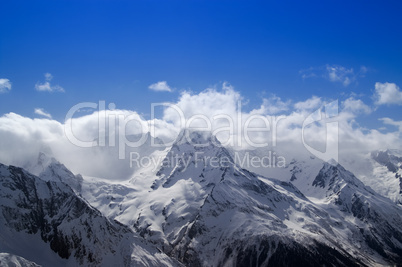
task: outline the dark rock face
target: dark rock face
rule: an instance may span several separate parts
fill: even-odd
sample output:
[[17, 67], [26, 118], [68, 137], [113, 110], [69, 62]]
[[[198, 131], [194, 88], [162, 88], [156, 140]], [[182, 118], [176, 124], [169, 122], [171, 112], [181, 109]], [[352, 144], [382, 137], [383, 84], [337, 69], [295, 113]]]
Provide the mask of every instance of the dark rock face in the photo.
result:
[[325, 168], [321, 169], [319, 173], [314, 180], [312, 184], [314, 186], [323, 188], [327, 186], [331, 187], [334, 183], [338, 176], [338, 174], [336, 166], [331, 166], [327, 169]]
[[[188, 266], [363, 266], [375, 264], [399, 264], [402, 260], [400, 252], [402, 248], [401, 230], [397, 227], [402, 224], [402, 210], [389, 200], [378, 195], [367, 187], [351, 173], [338, 164], [322, 163], [322, 167], [309, 186], [317, 197], [310, 200], [290, 183], [258, 176], [242, 168], [231, 160], [227, 165], [218, 167], [198, 166], [194, 163], [195, 151], [201, 156], [215, 156], [226, 155], [225, 149], [211, 144], [210, 140], [202, 139], [210, 145], [195, 149], [189, 142], [182, 141], [174, 144], [168, 154], [172, 158], [178, 154], [191, 163], [184, 169], [182, 161], [170, 168], [161, 168], [157, 173], [152, 188], [154, 192], [162, 192], [167, 188], [172, 189], [172, 198], [186, 200], [178, 203], [172, 201], [167, 205], [154, 199], [152, 206], [160, 205], [160, 217], [156, 221], [153, 216], [158, 216], [157, 210], [150, 208], [152, 216], [138, 215], [142, 222], [135, 225], [139, 231], [143, 230], [145, 239], [161, 235], [161, 241], [156, 238], [152, 239], [167, 245], [165, 252]], [[181, 186], [185, 181], [200, 188], [199, 193], [195, 192], [196, 197], [187, 198]], [[295, 167], [291, 170], [293, 175], [291, 181], [297, 181], [297, 176], [302, 170]], [[194, 135], [191, 143], [200, 144], [201, 137]], [[185, 215], [174, 213], [178, 209], [186, 210]], [[190, 199], [196, 199], [190, 209], [188, 205]], [[143, 205], [144, 211], [149, 207]], [[160, 228], [157, 221], [161, 221]]]
[[[378, 195], [341, 166], [324, 163], [305, 187], [311, 189], [315, 195], [307, 197], [291, 183], [259, 176], [240, 167], [230, 160], [223, 166], [213, 167], [207, 164], [195, 164], [195, 150], [203, 155], [230, 159], [226, 150], [211, 143], [211, 138], [201, 139], [201, 135], [191, 135], [191, 142], [197, 144], [207, 142], [208, 146], [193, 148], [189, 142], [175, 144], [169, 153], [174, 157], [178, 152], [189, 165], [180, 160], [174, 167], [162, 166], [147, 184], [142, 185], [152, 197], [143, 199], [135, 195], [136, 204], [129, 203], [128, 207], [141, 211], [130, 223], [136, 233], [161, 248], [164, 252], [187, 266], [369, 266], [377, 264], [401, 265], [402, 261], [402, 209], [389, 200]], [[134, 263], [126, 249], [134, 245], [134, 241], [129, 236], [136, 235], [126, 227], [107, 219], [73, 191], [63, 177], [76, 178], [61, 165], [54, 164], [47, 172], [49, 179], [44, 181], [19, 168], [0, 165], [0, 224], [17, 231], [35, 234], [63, 259], [75, 259], [77, 264], [87, 266], [105, 266], [104, 261], [107, 256], [117, 260], [112, 265], [126, 266]], [[292, 181], [298, 181], [296, 176], [299, 172], [294, 171]], [[110, 191], [115, 193], [112, 186], [104, 184]], [[166, 200], [161, 197], [164, 193], [170, 197]], [[154, 258], [152, 265], [161, 265]], [[382, 154], [379, 160], [386, 161], [386, 157]], [[126, 192], [116, 198], [124, 199]], [[127, 218], [135, 212], [123, 214]], [[97, 201], [105, 200], [102, 196]], [[151, 253], [158, 253], [156, 249]]]
[[[50, 244], [51, 249], [57, 253], [60, 257], [67, 259], [74, 256], [81, 263], [85, 262], [99, 264], [102, 260], [102, 256], [95, 252], [99, 247], [98, 241], [104, 239], [101, 237], [114, 237], [117, 242], [119, 231], [124, 232], [129, 230], [122, 228], [118, 229], [111, 223], [107, 220], [102, 218], [100, 212], [92, 208], [83, 200], [75, 195], [71, 188], [64, 184], [53, 182], [45, 182], [16, 167], [10, 166], [8, 169], [10, 175], [0, 177], [2, 195], [3, 199], [6, 195], [14, 195], [13, 200], [16, 200], [15, 206], [2, 206], [2, 215], [7, 226], [18, 231], [24, 231], [30, 234], [34, 234], [39, 233], [43, 241]], [[106, 248], [112, 250], [114, 244], [112, 243]], [[100, 219], [104, 225], [100, 225], [95, 221]], [[66, 228], [68, 224], [70, 229]]]
[[310, 240], [310, 245], [305, 246], [290, 239], [277, 236], [271, 236], [269, 237], [261, 237], [255, 238], [253, 245], [248, 244], [243, 241], [234, 242], [233, 246], [225, 248], [225, 257], [218, 266], [224, 266], [230, 261], [234, 260], [236, 266], [242, 267], [251, 266], [312, 266], [365, 266], [363, 263], [350, 257], [345, 251], [341, 252], [324, 244]]
[[315, 181], [317, 186], [324, 186], [328, 189], [327, 197], [333, 201], [345, 215], [350, 214], [365, 224], [360, 230], [360, 238], [373, 250], [386, 260], [393, 263], [402, 263], [402, 235], [399, 225], [402, 225], [401, 214], [401, 209], [394, 205], [387, 199], [376, 194], [371, 190], [367, 188], [351, 173], [346, 170], [342, 166], [338, 165], [329, 167], [325, 166], [321, 169]]
[[[34, 235], [37, 242], [41, 240], [49, 245], [50, 249], [57, 253], [61, 259], [68, 259], [69, 265], [96, 266], [109, 266], [113, 265], [120, 266], [174, 266], [178, 264], [169, 258], [154, 247], [146, 244], [145, 240], [137, 236], [127, 227], [115, 221], [111, 221], [106, 218], [97, 210], [93, 208], [84, 200], [75, 194], [73, 190], [66, 184], [61, 182], [45, 181], [19, 168], [0, 164], [0, 239], [3, 239], [3, 229]], [[140, 257], [135, 256], [136, 251], [140, 251]], [[160, 254], [157, 259], [155, 254]], [[46, 259], [42, 260], [46, 263]]]

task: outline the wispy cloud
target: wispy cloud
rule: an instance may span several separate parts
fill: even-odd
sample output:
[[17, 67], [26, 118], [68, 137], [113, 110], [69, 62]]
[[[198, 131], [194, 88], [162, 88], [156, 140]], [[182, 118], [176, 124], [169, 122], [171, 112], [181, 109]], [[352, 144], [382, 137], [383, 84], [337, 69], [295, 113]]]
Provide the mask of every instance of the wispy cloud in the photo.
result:
[[402, 121], [396, 121], [390, 118], [386, 117], [384, 118], [383, 118], [378, 119], [384, 123], [384, 124], [394, 126], [398, 128], [399, 133], [402, 133]]
[[399, 87], [394, 83], [387, 83], [389, 82], [383, 83], [377, 82], [375, 85], [375, 92], [373, 96], [375, 100], [375, 104], [378, 105], [385, 105], [383, 104], [389, 105], [393, 104], [402, 105], [402, 93]]
[[159, 81], [159, 82], [152, 84], [148, 87], [150, 90], [157, 91], [161, 91], [172, 92], [172, 91], [171, 87], [169, 87], [166, 81]]
[[65, 92], [64, 88], [58, 85], [51, 85], [51, 83], [50, 83], [53, 78], [53, 77], [50, 73], [46, 73], [44, 74], [45, 78], [45, 82], [43, 83], [36, 83], [35, 88], [38, 91], [57, 92]]
[[43, 111], [45, 110], [41, 108], [35, 108], [34, 111], [35, 114], [46, 117], [50, 119], [52, 118], [51, 114], [47, 112]]
[[9, 79], [1, 78], [0, 81], [0, 93], [5, 93], [10, 91], [12, 87], [11, 82], [10, 83]]
[[347, 86], [356, 79], [355, 74], [353, 68], [348, 69], [342, 66], [332, 65], [333, 66], [327, 65], [326, 68], [326, 74], [329, 81], [334, 82], [340, 82], [345, 86]]
[[51, 81], [53, 79], [53, 75], [52, 77], [51, 73], [46, 73], [44, 74], [46, 81]]
[[307, 69], [300, 70], [299, 73], [304, 81], [304, 79], [306, 79], [310, 78], [314, 78], [318, 76], [317, 75], [315, 72], [316, 70], [312, 67], [311, 67]]
[[337, 65], [332, 65], [326, 64], [328, 65], [317, 67], [312, 67], [298, 71], [304, 81], [305, 79], [321, 77], [331, 82], [335, 82], [343, 84], [345, 87], [357, 81], [358, 78], [365, 77], [365, 75], [368, 71], [368, 68], [364, 66], [359, 67], [361, 68], [357, 72], [352, 68], [348, 68], [343, 66]]

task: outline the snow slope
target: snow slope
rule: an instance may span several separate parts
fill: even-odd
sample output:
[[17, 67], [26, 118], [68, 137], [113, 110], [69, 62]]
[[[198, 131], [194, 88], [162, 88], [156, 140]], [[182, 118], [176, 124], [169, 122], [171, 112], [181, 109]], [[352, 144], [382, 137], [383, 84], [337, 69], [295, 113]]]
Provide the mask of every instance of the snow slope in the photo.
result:
[[14, 255], [7, 253], [0, 253], [0, 267], [7, 267], [11, 266], [16, 267], [40, 267], [40, 265], [38, 265], [35, 263], [27, 260], [22, 257]]
[[[72, 189], [66, 184], [61, 182], [45, 181], [19, 168], [0, 164], [0, 228], [0, 251], [17, 255], [44, 266], [174, 266], [178, 264], [156, 248], [135, 234], [128, 228], [118, 223], [105, 218], [99, 211], [88, 205], [86, 201], [76, 195]], [[63, 169], [63, 165], [56, 165], [56, 167]], [[57, 171], [56, 174], [64, 174]], [[69, 175], [68, 171], [63, 173]]]
[[[165, 158], [156, 171], [149, 168], [138, 170], [138, 176], [123, 184], [109, 184], [105, 181], [83, 180], [83, 195], [94, 206], [137, 232], [146, 239], [160, 247], [164, 252], [189, 266], [206, 266], [293, 265], [318, 266], [344, 265], [348, 266], [400, 264], [402, 252], [402, 209], [366, 186], [337, 163], [327, 164], [313, 158], [304, 162], [295, 160], [275, 173], [281, 180], [259, 176], [240, 167], [212, 135], [183, 131], [171, 148], [164, 151]], [[294, 187], [293, 182], [303, 189]]]

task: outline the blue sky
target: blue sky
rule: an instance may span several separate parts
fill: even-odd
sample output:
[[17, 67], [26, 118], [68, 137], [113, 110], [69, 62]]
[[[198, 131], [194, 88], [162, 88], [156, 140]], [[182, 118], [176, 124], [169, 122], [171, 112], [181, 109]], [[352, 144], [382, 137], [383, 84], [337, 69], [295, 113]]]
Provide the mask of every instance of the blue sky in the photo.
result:
[[[2, 15], [0, 19], [0, 79], [7, 79], [12, 86], [0, 94], [0, 115], [13, 112], [29, 117], [39, 117], [34, 112], [35, 108], [41, 108], [57, 120], [63, 121], [66, 113], [74, 105], [82, 101], [96, 102], [103, 100], [116, 103], [117, 108], [135, 110], [147, 116], [152, 102], [171, 101], [175, 103], [184, 89], [197, 93], [210, 86], [220, 87], [224, 81], [229, 82], [248, 102], [244, 109], [257, 108], [261, 103], [261, 99], [275, 94], [283, 100], [302, 101], [314, 95], [330, 99], [346, 99], [353, 94], [370, 106], [374, 106], [375, 82], [387, 82], [402, 86], [402, 19], [400, 15], [402, 1], [309, 1], [309, 3], [285, 1], [273, 3], [266, 1], [2, 1]], [[389, 117], [397, 121], [402, 121], [401, 102], [375, 106], [375, 112], [360, 118], [361, 123], [369, 127], [379, 127], [378, 118]], [[156, 92], [149, 89], [150, 85], [165, 80], [173, 92]], [[336, 77], [330, 77], [331, 69], [335, 70]], [[45, 73], [52, 73], [46, 79]], [[55, 90], [49, 93], [46, 88]]]

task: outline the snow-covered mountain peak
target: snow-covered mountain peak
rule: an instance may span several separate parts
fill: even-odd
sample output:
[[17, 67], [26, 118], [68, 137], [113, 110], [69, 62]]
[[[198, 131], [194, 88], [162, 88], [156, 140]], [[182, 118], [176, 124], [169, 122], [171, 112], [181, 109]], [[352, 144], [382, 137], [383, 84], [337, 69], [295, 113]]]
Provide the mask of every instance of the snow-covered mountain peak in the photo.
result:
[[65, 165], [61, 163], [56, 159], [48, 154], [44, 152], [39, 152], [37, 159], [30, 162], [26, 163], [24, 169], [37, 176], [45, 181], [51, 181], [62, 182], [68, 185], [76, 192], [80, 192], [83, 179], [81, 175], [74, 175]]
[[222, 146], [218, 139], [211, 132], [207, 131], [199, 131], [187, 129], [183, 129], [179, 134], [174, 143], [174, 146], [179, 146], [186, 145], [198, 148], [213, 146], [220, 147]]
[[40, 151], [38, 154], [37, 158], [31, 161], [26, 163], [23, 167], [31, 173], [35, 175], [38, 175], [46, 169], [55, 159], [47, 153]]
[[[234, 165], [234, 161], [227, 149], [222, 146], [215, 136], [209, 133], [185, 130], [183, 130], [180, 134], [175, 142], [170, 149], [162, 163], [161, 167], [156, 174], [158, 178], [155, 181], [152, 187], [154, 190], [161, 184], [167, 186], [181, 179], [186, 179], [190, 178], [196, 181], [207, 184], [216, 183], [217, 176], [221, 176], [222, 172], [227, 168]], [[215, 175], [213, 180], [207, 181], [204, 174], [209, 172], [216, 173], [220, 173], [219, 175]]]
[[[398, 225], [402, 224], [401, 210], [389, 200], [371, 192], [351, 173], [338, 164], [325, 163], [315, 158], [306, 158], [290, 162], [287, 168], [280, 169], [287, 177], [271, 176], [280, 180], [259, 176], [242, 168], [230, 159], [229, 154], [224, 147], [213, 144], [211, 136], [204, 136], [197, 133], [189, 133], [190, 141], [180, 136], [171, 148], [166, 149], [163, 155], [164, 160], [155, 173], [145, 168], [139, 170], [145, 174], [124, 185], [101, 183], [92, 184], [83, 182], [83, 195], [94, 206], [112, 218], [130, 227], [169, 255], [190, 266], [230, 266], [234, 263], [246, 265], [250, 263], [248, 259], [258, 259], [258, 265], [281, 264], [275, 258], [285, 255], [298, 260], [307, 260], [306, 265], [330, 265], [329, 258], [342, 265], [352, 266], [392, 263], [401, 260], [396, 252], [401, 249], [402, 239]], [[196, 145], [207, 141], [207, 145], [200, 147]], [[289, 184], [292, 173], [296, 178]], [[317, 260], [317, 252], [324, 257]]]
[[[242, 266], [293, 265], [288, 259], [311, 266], [336, 265], [352, 266], [393, 264], [401, 261], [402, 234], [399, 228], [402, 223], [402, 210], [389, 200], [375, 193], [337, 162], [327, 163], [313, 157], [306, 157], [293, 160], [283, 168], [268, 169], [271, 178], [257, 175], [239, 165], [212, 134], [185, 130], [181, 133], [171, 147], [139, 155], [137, 162], [151, 163], [152, 159], [160, 157], [163, 161], [158, 161], [154, 171], [152, 165], [139, 167], [129, 183], [111, 183], [85, 179], [82, 183], [82, 196], [90, 203], [111, 219], [115, 219], [158, 247], [163, 252], [189, 266]], [[52, 161], [46, 169], [49, 177], [73, 178], [61, 163]], [[254, 153], [264, 157], [265, 150]], [[8, 171], [0, 169], [0, 175], [11, 175], [1, 173]]]
[[49, 165], [52, 160], [54, 160], [54, 158], [53, 157], [49, 157], [48, 155], [43, 152], [39, 152], [38, 159], [38, 160], [37, 164], [41, 166], [45, 166]]
[[314, 197], [318, 197], [322, 198], [325, 196], [329, 197], [334, 194], [339, 194], [339, 191], [343, 189], [346, 185], [354, 188], [358, 188], [362, 190], [365, 190], [370, 193], [374, 192], [369, 188], [368, 188], [358, 179], [350, 172], [345, 169], [342, 165], [338, 164], [335, 165], [325, 162], [318, 174], [313, 181], [312, 186], [316, 188], [320, 188], [323, 190], [316, 190]]
[[326, 162], [331, 165], [336, 166], [339, 164], [336, 160], [331, 158], [329, 161]]
[[62, 182], [70, 186], [74, 191], [78, 193], [81, 191], [81, 187], [83, 179], [81, 175], [80, 174], [76, 175], [73, 174], [69, 169], [65, 167], [65, 165], [61, 163], [54, 158], [52, 158], [51, 161], [45, 169], [38, 176], [42, 179], [46, 181], [53, 181]]

